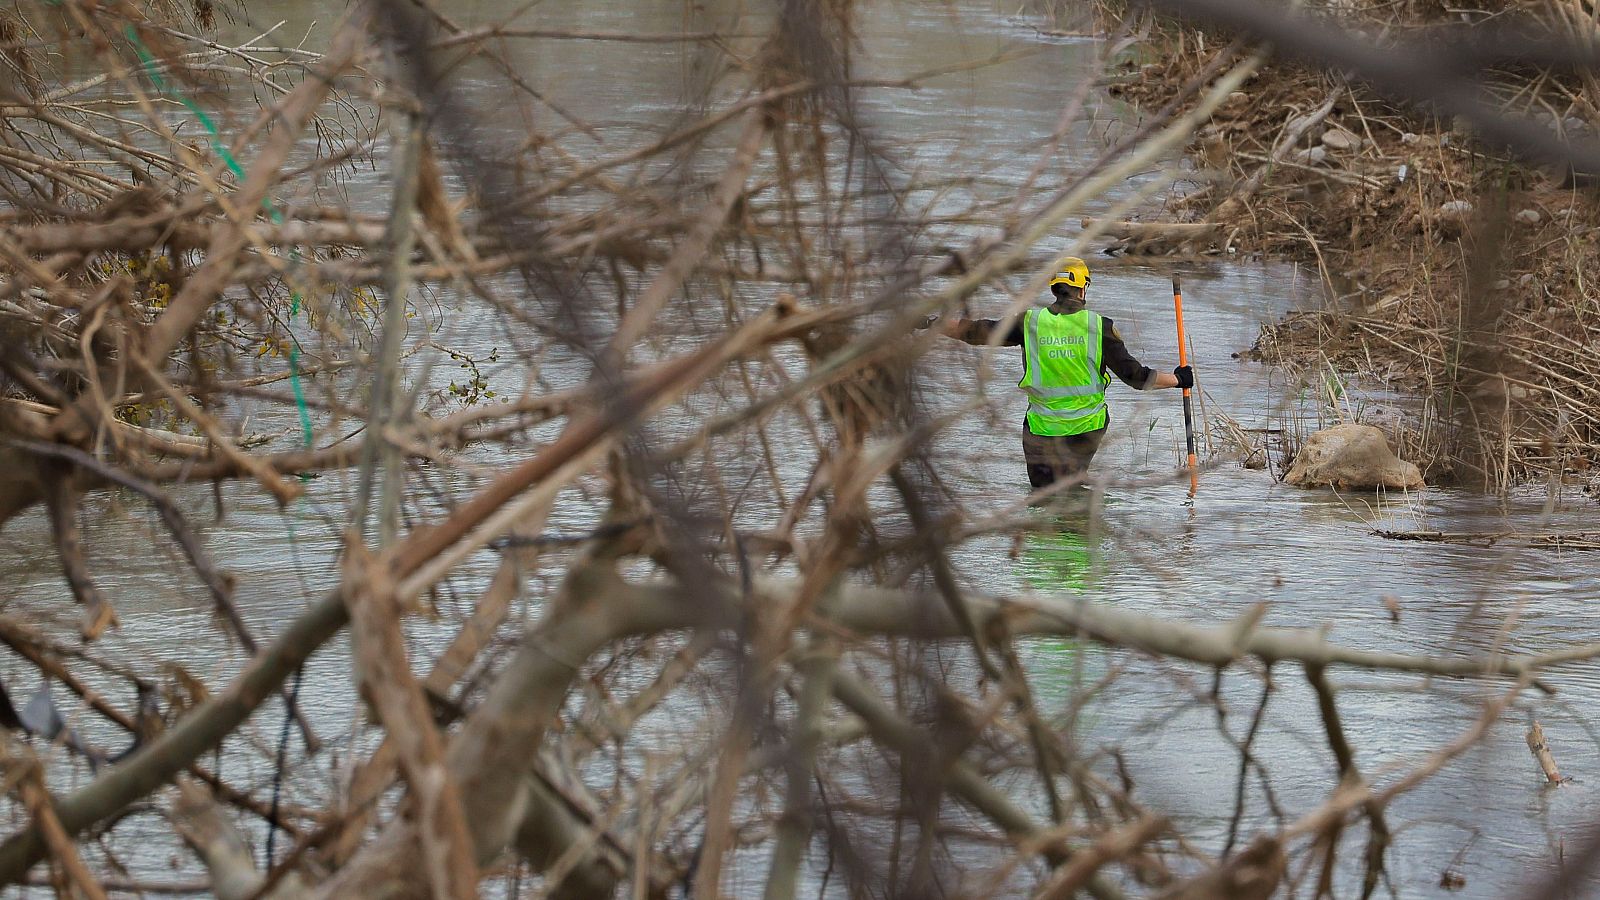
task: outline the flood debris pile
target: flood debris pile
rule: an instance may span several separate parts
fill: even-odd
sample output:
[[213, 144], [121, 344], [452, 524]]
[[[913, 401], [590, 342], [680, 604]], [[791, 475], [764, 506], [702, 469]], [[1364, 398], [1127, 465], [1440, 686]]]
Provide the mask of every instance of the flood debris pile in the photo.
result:
[[[861, 4], [784, 2], [773, 19], [742, 18], [743, 4], [686, 8], [681, 32], [637, 33], [457, 21], [446, 3], [355, 2], [304, 40], [225, 42], [213, 27], [242, 6], [64, 2], [0, 9], [0, 62], [17, 74], [0, 103], [0, 521], [16, 571], [59, 570], [47, 587], [7, 583], [0, 598], [0, 692], [44, 699], [0, 707], [0, 882], [96, 898], [110, 888], [264, 898], [751, 895], [1268, 897], [1287, 884], [1373, 888], [1391, 876], [1389, 848], [1406, 840], [1390, 804], [1472, 747], [1546, 669], [1593, 653], [1375, 652], [1267, 621], [1263, 603], [1229, 621], [1172, 619], [1104, 603], [1082, 582], [1025, 595], [993, 589], [997, 561], [1012, 536], [1080, 537], [1012, 502], [969, 508], [950, 481], [969, 458], [940, 442], [954, 415], [982, 415], [980, 402], [929, 400], [942, 375], [922, 358], [938, 336], [913, 326], [1053, 254], [1038, 245], [1177, 145], [1240, 87], [1251, 66], [1220, 67], [1194, 82], [1195, 114], [1151, 116], [1148, 133], [1063, 176], [1054, 145], [1028, 148], [1015, 198], [952, 203], [967, 175], [916, 180], [894, 152], [920, 137], [885, 135], [863, 111], [861, 90], [914, 91], [926, 78], [855, 80]], [[1480, 679], [1484, 713], [1427, 755], [1380, 768], [1355, 753], [1334, 680], [1353, 668], [1417, 680]], [[646, 123], [592, 122], [545, 91], [535, 64], [576, 40], [656, 48], [689, 83], [679, 104]], [[1186, 772], [1131, 765], [1121, 749], [1196, 711], [1216, 721], [1238, 790], [1217, 809], [1188, 807]], [[1289, 683], [1316, 703], [1303, 733], [1327, 749], [1325, 778], [1301, 805], [1278, 803], [1272, 767], [1253, 750], [1269, 699]], [[1160, 699], [1129, 737], [1096, 733], [1088, 720], [1127, 689]], [[1051, 652], [1077, 675], [1048, 702], [1031, 663]], [[139, 528], [139, 553], [94, 544], [117, 527]], [[501, 342], [486, 351], [444, 321], [471, 323]], [[1068, 120], [1095, 85], [1088, 78], [1060, 98]], [[243, 565], [220, 563], [226, 540], [243, 546]], [[491, 109], [463, 89], [488, 80]]]
[[[1595, 36], [1593, 19], [1562, 5], [1503, 3], [1465, 12], [1426, 3], [1307, 3], [1305, 41], [1288, 41], [1199, 132], [1189, 151], [1208, 179], [1172, 204], [1173, 216], [1208, 230], [1203, 248], [1298, 259], [1315, 268], [1331, 297], [1324, 308], [1297, 313], [1264, 328], [1253, 354], [1289, 367], [1326, 366], [1423, 396], [1432, 401], [1421, 431], [1428, 477], [1498, 488], [1553, 475], [1593, 487], [1600, 458], [1600, 384], [1593, 376], [1593, 349], [1600, 340], [1600, 296], [1592, 276], [1600, 259], [1600, 216], [1587, 155], [1599, 148], [1600, 105], [1586, 48]], [[1181, 27], [1168, 20], [1151, 41], [1153, 63], [1131, 58], [1110, 90], [1148, 110], [1172, 100], [1193, 73], [1235, 52], [1230, 37], [1251, 32], [1191, 20]], [[1450, 94], [1445, 81], [1483, 91], [1482, 116], [1425, 96]], [[1374, 47], [1374, 55], [1341, 57], [1317, 27]], [[1287, 14], [1269, 9], [1260, 21], [1281, 21]]]

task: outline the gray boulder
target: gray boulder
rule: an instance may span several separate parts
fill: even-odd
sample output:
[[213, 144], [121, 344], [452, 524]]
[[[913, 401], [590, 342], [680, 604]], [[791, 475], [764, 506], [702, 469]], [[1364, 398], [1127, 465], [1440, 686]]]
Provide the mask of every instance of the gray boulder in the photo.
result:
[[1358, 149], [1363, 145], [1363, 139], [1344, 129], [1335, 127], [1329, 129], [1322, 134], [1320, 140], [1322, 144], [1331, 150], [1343, 152]]
[[1398, 459], [1390, 449], [1382, 431], [1369, 425], [1343, 424], [1322, 430], [1310, 436], [1298, 451], [1284, 480], [1288, 484], [1305, 487], [1331, 486], [1340, 489], [1419, 489], [1426, 486], [1417, 465]]

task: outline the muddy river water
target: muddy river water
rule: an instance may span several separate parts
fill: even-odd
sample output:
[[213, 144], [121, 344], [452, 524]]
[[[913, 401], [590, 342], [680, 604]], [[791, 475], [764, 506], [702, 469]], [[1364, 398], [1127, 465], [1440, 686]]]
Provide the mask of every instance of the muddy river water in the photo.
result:
[[[1500, 500], [1442, 488], [1386, 499], [1283, 487], [1270, 473], [1223, 462], [1206, 474], [1193, 504], [1170, 478], [1183, 432], [1176, 391], [1143, 396], [1112, 385], [1113, 433], [1097, 460], [1108, 496], [1095, 533], [1031, 536], [1014, 558], [1007, 538], [972, 540], [956, 553], [957, 568], [988, 592], [1078, 593], [1140, 611], [1188, 621], [1224, 623], [1267, 601], [1265, 624], [1325, 628], [1330, 639], [1352, 647], [1415, 653], [1538, 651], [1591, 640], [1600, 621], [1600, 555], [1389, 542], [1370, 534], [1375, 527], [1463, 530], [1582, 526], [1596, 511], [1579, 496], [1559, 497], [1548, 517], [1542, 490]], [[975, 178], [951, 204], [1016, 195], [1075, 86], [1098, 73], [1099, 41], [1042, 34], [1013, 5], [970, 2], [864, 4], [858, 75], [891, 78], [1033, 48], [1034, 54], [927, 79], [916, 90], [866, 89], [860, 112], [908, 174]], [[1390, 882], [1398, 897], [1437, 896], [1446, 869], [1464, 879], [1455, 896], [1504, 898], [1553, 868], [1562, 847], [1577, 847], [1600, 816], [1600, 665], [1580, 661], [1548, 675], [1554, 696], [1527, 694], [1485, 739], [1391, 808]], [[1295, 266], [1220, 258], [1204, 263], [1100, 264], [1096, 259], [1091, 305], [1114, 319], [1135, 354], [1159, 369], [1176, 364], [1169, 278], [1184, 276], [1186, 317], [1209, 410], [1254, 429], [1315, 427], [1317, 413], [1271, 370], [1232, 355], [1252, 344], [1258, 325], [1319, 297], [1314, 281]], [[1222, 846], [1233, 811], [1239, 760], [1210, 703], [1211, 675], [1119, 655], [1128, 672], [1079, 721], [1080, 747], [1121, 746], [1143, 803], [1178, 820], [1212, 851]], [[107, 495], [85, 522], [94, 569], [124, 624], [102, 642], [105, 655], [136, 652], [179, 664], [215, 684], [237, 669], [241, 658], [214, 626], [208, 601], [164, 550], [155, 516], [132, 498]], [[283, 514], [255, 492], [229, 486], [230, 516], [211, 523], [208, 488], [184, 494], [220, 564], [239, 578], [239, 605], [259, 634], [269, 634], [327, 586], [352, 485], [336, 476], [314, 480], [309, 496]], [[671, 44], [546, 41], [511, 51], [529, 81], [604, 134], [667, 123], [704, 75], [696, 54]], [[969, 509], [1004, 508], [1026, 491], [1017, 438], [1024, 402], [1011, 386], [1021, 365], [1016, 349], [980, 350], [949, 342], [931, 354], [933, 405], [982, 402], [940, 438], [951, 485]], [[1362, 772], [1382, 783], [1464, 733], [1500, 686], [1335, 670], [1340, 709]], [[1244, 832], [1273, 824], [1272, 803], [1290, 820], [1315, 808], [1337, 779], [1314, 698], [1297, 668], [1281, 665], [1255, 747], [1274, 796], [1253, 775], [1247, 783]], [[48, 545], [48, 522], [34, 513], [0, 531], [0, 606], [70, 635], [73, 615]], [[579, 2], [534, 6], [525, 18], [543, 27], [664, 33], [729, 25], [717, 8], [689, 17], [680, 4]], [[308, 668], [302, 694], [314, 722], [337, 743], [359, 716], [342, 641], [324, 650]], [[318, 44], [340, 5], [268, 0], [226, 29], [241, 38], [283, 22], [265, 42]], [[523, 339], [465, 300], [438, 295], [439, 341], [482, 359]], [[1136, 120], [1093, 90], [1087, 112], [1040, 183], [1057, 184]], [[1059, 708], [1106, 657], [1042, 642], [1027, 648], [1043, 704]], [[1222, 680], [1227, 735], [1242, 737], [1262, 688], [1259, 677], [1234, 671]], [[184, 853], [155, 826], [147, 848], [119, 847], [137, 875], [175, 879], [168, 862]], [[1572, 783], [1547, 790], [1522, 738], [1536, 716]], [[256, 753], [224, 754], [212, 761], [228, 778], [259, 787], [271, 777]], [[355, 173], [347, 201], [365, 211], [383, 211], [388, 184], [370, 171]], [[467, 96], [492, 124], [504, 105], [491, 74], [469, 71]], [[500, 19], [520, 4], [500, 0], [450, 5], [462, 25]], [[592, 523], [597, 501], [574, 495], [558, 509], [552, 529]], [[13, 693], [30, 693], [37, 676], [8, 656], [0, 664]], [[254, 719], [249, 741], [274, 742], [282, 710], [273, 708]], [[254, 430], [292, 429], [273, 409], [242, 406]], [[802, 479], [813, 459], [808, 445], [779, 467]], [[734, 893], [760, 890], [760, 872], [732, 873]], [[1152, 168], [1099, 203], [1112, 203], [1161, 173]], [[973, 311], [998, 313], [1006, 298], [995, 292], [977, 297]], [[553, 362], [545, 375], [562, 387], [582, 372]], [[763, 4], [736, 27], [754, 32], [771, 19]], [[413, 635], [419, 655], [440, 639], [423, 627]], [[1341, 872], [1340, 896], [1354, 896], [1358, 870]], [[1366, 407], [1407, 402], [1371, 393], [1357, 401]], [[465, 492], [472, 483], [463, 475], [434, 487]], [[1075, 219], [1058, 238], [1064, 247], [1077, 230]], [[427, 377], [448, 379], [446, 364]]]

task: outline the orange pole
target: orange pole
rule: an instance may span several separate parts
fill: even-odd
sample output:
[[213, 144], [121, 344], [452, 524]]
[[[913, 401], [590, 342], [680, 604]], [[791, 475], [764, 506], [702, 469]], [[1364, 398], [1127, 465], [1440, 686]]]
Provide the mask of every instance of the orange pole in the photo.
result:
[[[1198, 477], [1195, 436], [1192, 417], [1191, 390], [1185, 387], [1182, 391], [1183, 397], [1183, 407], [1187, 449], [1187, 458], [1190, 475], [1189, 497], [1195, 497], [1198, 485]], [[1179, 277], [1172, 278], [1180, 366], [1187, 366], [1187, 345], [1183, 320], [1181, 290]]]

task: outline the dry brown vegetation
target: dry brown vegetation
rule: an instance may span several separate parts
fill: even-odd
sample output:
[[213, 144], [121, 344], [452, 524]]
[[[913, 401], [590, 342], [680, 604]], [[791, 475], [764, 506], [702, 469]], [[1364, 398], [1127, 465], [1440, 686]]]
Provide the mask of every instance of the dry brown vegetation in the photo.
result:
[[[951, 560], [967, 543], [1046, 528], [1021, 505], [964, 509], [942, 482], [941, 429], [971, 408], [925, 408], [927, 333], [912, 326], [1011, 272], [1049, 271], [1038, 244], [1094, 200], [1189, 140], [1261, 65], [1252, 54], [1204, 68], [1175, 105], [1064, 181], [1017, 184], [1015, 201], [936, 215], [910, 202], [913, 187], [893, 164], [893, 144], [861, 113], [853, 65], [856, 4], [788, 0], [760, 27], [686, 9], [684, 33], [636, 34], [457, 24], [444, 3], [355, 3], [317, 50], [224, 46], [205, 36], [224, 6], [71, 1], [0, 10], [0, 39], [10, 80], [0, 138], [0, 525], [48, 516], [49, 541], [29, 551], [63, 575], [52, 618], [0, 611], [7, 665], [58, 684], [91, 723], [71, 731], [0, 702], [8, 831], [0, 847], [0, 885], [43, 882], [65, 897], [163, 889], [126, 873], [154, 827], [189, 846], [179, 890], [243, 897], [720, 896], [734, 868], [774, 899], [805, 895], [1265, 898], [1288, 882], [1323, 895], [1337, 881], [1370, 896], [1386, 880], [1390, 804], [1473, 746], [1548, 668], [1600, 654], [1585, 644], [1539, 654], [1352, 650], [1315, 631], [1263, 626], [1264, 603], [1219, 626], [1168, 620], [1080, 595], [1000, 596]], [[1232, 747], [1239, 788], [1222, 846], [1139, 791], [1118, 750], [1076, 742], [1079, 712], [1137, 676], [1208, 712]], [[572, 154], [568, 141], [598, 128], [545, 100], [502, 41], [669, 43], [710, 75], [661, 133], [631, 132]], [[112, 630], [152, 628], [93, 566], [82, 518], [114, 498], [150, 512], [175, 582], [206, 592], [240, 665], [209, 683], [168, 658], [105, 651]], [[330, 588], [266, 631], [253, 628], [201, 525], [260, 496], [281, 507], [314, 503], [343, 545], [323, 562]], [[1334, 676], [1346, 668], [1490, 684], [1454, 737], [1381, 777], [1364, 772], [1341, 715]], [[1270, 696], [1291, 680], [1316, 699], [1309, 732], [1326, 752], [1330, 789], [1311, 807], [1265, 811], [1247, 784], [1271, 779], [1253, 749]], [[515, 335], [493, 399], [463, 352], [407, 338], [408, 298], [450, 290], [467, 311]], [[361, 710], [336, 751], [296, 702], [297, 670], [345, 634]], [[1040, 635], [1111, 647], [1115, 659], [1056, 710], [1038, 703], [1023, 652]], [[508, 140], [502, 110], [481, 110], [458, 92], [468, 62], [532, 114]], [[355, 212], [333, 189], [354, 163], [384, 170], [388, 215]], [[265, 404], [294, 429], [260, 446], [243, 428], [241, 398]], [[425, 365], [460, 365], [468, 375], [442, 398], [421, 387]], [[642, 722], [669, 706], [692, 726], [653, 743]], [[287, 708], [284, 744], [259, 740], [251, 717]], [[1250, 709], [1225, 709], [1224, 678], [1252, 685]], [[1059, 117], [1071, 123], [1094, 83], [1064, 89]], [[955, 248], [928, 237], [946, 222], [978, 223]], [[290, 743], [292, 799], [278, 802]], [[549, 527], [592, 510], [580, 532]]]
[[[1298, 259], [1314, 267], [1327, 285], [1328, 304], [1265, 327], [1256, 349], [1263, 360], [1310, 370], [1314, 382], [1329, 363], [1346, 373], [1399, 388], [1429, 401], [1404, 444], [1419, 453], [1431, 477], [1497, 489], [1552, 477], [1592, 486], [1600, 454], [1600, 382], [1595, 377], [1594, 348], [1600, 340], [1600, 302], [1591, 274], [1600, 258], [1600, 216], [1585, 172], [1572, 179], [1570, 161], [1547, 162], [1543, 140], [1592, 144], [1600, 118], [1600, 87], [1580, 54], [1563, 56], [1561, 46], [1586, 47], [1596, 34], [1592, 14], [1578, 3], [1491, 3], [1467, 11], [1445, 3], [1338, 3], [1306, 5], [1334, 29], [1407, 48], [1392, 55], [1433, 65], [1449, 61], [1460, 82], [1482, 90], [1483, 106], [1540, 143], [1515, 146], [1482, 135], [1483, 124], [1449, 109], [1419, 105], [1389, 82], [1327, 71], [1330, 49], [1313, 40], [1286, 45], [1198, 134], [1190, 152], [1217, 179], [1182, 198], [1174, 209], [1198, 229], [1199, 247]], [[1110, 90], [1128, 100], [1153, 107], [1169, 100], [1198, 70], [1237, 50], [1225, 42], [1232, 29], [1166, 25], [1155, 30], [1148, 64], [1130, 60]], [[1413, 79], [1426, 91], [1430, 77], [1421, 71]], [[1533, 35], [1550, 37], [1541, 52]]]

